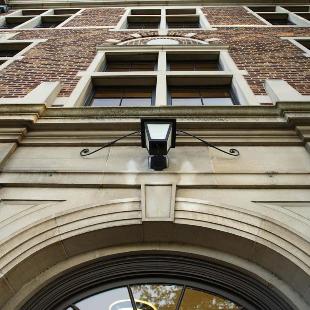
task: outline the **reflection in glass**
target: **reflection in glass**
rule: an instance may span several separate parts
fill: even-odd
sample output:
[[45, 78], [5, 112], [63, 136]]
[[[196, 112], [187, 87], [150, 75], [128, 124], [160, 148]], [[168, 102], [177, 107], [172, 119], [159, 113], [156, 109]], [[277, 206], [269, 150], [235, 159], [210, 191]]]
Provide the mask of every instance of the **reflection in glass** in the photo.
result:
[[99, 293], [69, 306], [65, 310], [133, 310], [134, 308], [132, 302], [135, 302], [136, 310], [240, 310], [244, 308], [231, 301], [219, 296], [214, 295], [208, 292], [180, 285], [168, 284], [140, 284], [127, 287], [123, 287]]
[[[173, 285], [155, 284], [148, 284], [150, 285], [144, 284], [146, 285], [138, 285], [130, 286], [136, 303], [137, 308], [143, 310], [175, 310], [182, 291], [182, 286]], [[139, 301], [145, 301], [151, 304], [153, 308], [149, 308], [145, 307], [141, 308]]]
[[109, 87], [104, 88], [104, 87], [96, 88], [90, 105], [95, 107], [110, 106], [151, 106], [153, 98], [153, 89], [149, 87], [132, 88], [130, 87]]
[[[92, 296], [81, 301], [75, 304], [81, 310], [132, 310], [132, 308], [128, 291], [126, 287], [122, 287], [124, 288], [119, 288], [111, 290]], [[121, 304], [120, 301], [125, 301]]]
[[209, 293], [197, 290], [191, 288], [187, 288], [181, 303], [180, 310], [233, 310], [237, 310], [242, 309], [234, 303], [230, 301], [214, 295], [209, 294]]
[[206, 105], [204, 106], [213, 105], [219, 105], [217, 106], [226, 105], [233, 105], [234, 103], [232, 98], [230, 86], [229, 85], [225, 86], [208, 86], [199, 88], [173, 87], [169, 89], [169, 92], [171, 100], [171, 104], [174, 106], [197, 106]]
[[220, 98], [203, 98], [203, 105], [213, 105], [220, 106], [233, 105], [233, 103], [232, 98], [228, 97], [229, 98], [224, 98], [218, 97]]

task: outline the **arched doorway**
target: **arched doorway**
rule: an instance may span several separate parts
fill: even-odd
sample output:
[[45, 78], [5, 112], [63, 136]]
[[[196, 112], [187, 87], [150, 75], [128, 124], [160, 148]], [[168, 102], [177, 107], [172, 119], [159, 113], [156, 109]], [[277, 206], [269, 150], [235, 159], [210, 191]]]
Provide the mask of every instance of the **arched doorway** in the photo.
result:
[[96, 260], [92, 262], [75, 268], [56, 278], [42, 289], [23, 305], [21, 309], [44, 310], [54, 309], [67, 310], [103, 309], [110, 310], [184, 310], [195, 309], [208, 310], [225, 309], [238, 310], [242, 309], [255, 310], [261, 309], [284, 310], [294, 309], [287, 299], [275, 289], [269, 287], [249, 273], [199, 257], [190, 257], [180, 253], [144, 252], [146, 253], [132, 253], [126, 256], [118, 255]]

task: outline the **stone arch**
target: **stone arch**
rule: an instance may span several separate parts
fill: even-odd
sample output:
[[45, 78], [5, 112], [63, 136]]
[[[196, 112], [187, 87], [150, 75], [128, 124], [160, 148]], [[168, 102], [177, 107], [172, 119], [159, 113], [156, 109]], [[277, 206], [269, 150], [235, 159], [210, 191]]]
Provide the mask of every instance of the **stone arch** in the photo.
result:
[[[148, 45], [148, 41], [149, 42], [156, 39], [165, 40], [173, 40], [179, 43], [176, 44], [179, 45], [204, 45], [208, 44], [208, 42], [195, 38], [195, 36], [191, 37], [187, 37], [179, 35], [171, 35], [161, 36], [156, 35], [152, 36], [142, 36], [135, 38], [127, 38], [123, 40], [119, 43], [116, 45]], [[164, 44], [158, 44], [161, 45], [166, 45]]]
[[[231, 257], [242, 260], [238, 268], [248, 270], [248, 262], [262, 269], [266, 276], [258, 276], [262, 282], [273, 287], [276, 281], [281, 281], [282, 294], [287, 296], [297, 309], [307, 309], [309, 278], [308, 253], [302, 250], [307, 241], [303, 235], [295, 229], [284, 224], [289, 218], [280, 221], [273, 218], [264, 218], [260, 215], [237, 207], [218, 205], [210, 202], [193, 199], [177, 198], [175, 210], [174, 222], [142, 222], [139, 197], [109, 201], [101, 204], [81, 205], [64, 212], [43, 218], [13, 235], [6, 243], [7, 254], [1, 260], [2, 279], [8, 293], [1, 296], [3, 302], [9, 300], [4, 309], [18, 308], [28, 299], [56, 277], [64, 273], [67, 269], [111, 254], [110, 250], [119, 247], [118, 254], [135, 251], [143, 251], [147, 249], [152, 251], [172, 249], [176, 252], [182, 248], [183, 253], [192, 253], [200, 248], [200, 254], [209, 249], [215, 251], [217, 259], [222, 265], [227, 263], [225, 257]], [[204, 253], [205, 259], [210, 259], [209, 255]], [[80, 260], [90, 254], [86, 261]], [[295, 291], [303, 297], [300, 299]]]

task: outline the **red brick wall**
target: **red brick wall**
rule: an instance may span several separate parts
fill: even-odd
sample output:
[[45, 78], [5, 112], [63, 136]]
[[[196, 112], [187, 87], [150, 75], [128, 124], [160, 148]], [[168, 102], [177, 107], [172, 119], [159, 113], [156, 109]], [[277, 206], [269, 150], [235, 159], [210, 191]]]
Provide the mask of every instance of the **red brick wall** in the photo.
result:
[[103, 8], [105, 9], [97, 8], [90, 9], [86, 9], [76, 16], [65, 25], [65, 27], [71, 27], [94, 26], [115, 26], [119, 21], [123, 14], [124, 14], [125, 10], [120, 8]]
[[264, 23], [258, 19], [252, 14], [242, 7], [203, 7], [202, 10], [211, 25], [264, 25]]
[[[25, 95], [43, 81], [51, 81], [60, 80], [63, 84], [60, 96], [69, 96], [79, 79], [76, 75], [79, 71], [86, 70], [96, 54], [96, 46], [106, 44], [106, 39], [118, 39], [123, 40], [132, 38], [128, 32], [114, 32], [107, 29], [92, 29], [56, 29], [34, 30], [18, 30], [19, 34], [11, 39], [47, 39], [47, 42], [41, 43], [29, 51], [22, 60], [16, 61], [0, 72], [0, 97], [17, 97]], [[229, 52], [239, 69], [247, 70], [249, 74], [246, 78], [255, 94], [265, 94], [263, 85], [266, 78], [284, 79], [303, 94], [310, 95], [310, 59], [303, 56], [304, 52], [286, 40], [283, 40], [279, 37], [302, 36], [310, 36], [310, 28], [284, 27], [266, 27], [262, 28], [248, 27], [222, 27], [217, 30], [197, 32], [195, 38], [203, 40], [216, 38], [220, 40], [209, 44], [222, 45], [230, 45]], [[171, 35], [182, 36], [187, 32], [173, 32]], [[156, 33], [140, 32], [145, 35], [154, 35]]]

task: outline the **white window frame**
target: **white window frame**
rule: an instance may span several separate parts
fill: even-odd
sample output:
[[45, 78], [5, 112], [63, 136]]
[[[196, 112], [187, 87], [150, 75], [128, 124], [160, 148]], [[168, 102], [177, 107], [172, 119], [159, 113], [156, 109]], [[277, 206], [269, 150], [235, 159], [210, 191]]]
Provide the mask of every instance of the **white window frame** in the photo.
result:
[[281, 37], [281, 39], [290, 41], [293, 44], [306, 53], [302, 54], [306, 57], [310, 57], [310, 49], [306, 48], [305, 46], [298, 42], [298, 40], [309, 40], [310, 42], [310, 36], [306, 37]]
[[[36, 9], [39, 11], [43, 10], [47, 11], [37, 15], [36, 15], [32, 18], [17, 26], [11, 29], [14, 29], [12, 30], [25, 29], [30, 29], [34, 28], [41, 23], [42, 16], [61, 16], [59, 15], [54, 15], [54, 9]], [[67, 18], [63, 21], [56, 27], [54, 28], [62, 28], [62, 27], [76, 16], [80, 14], [84, 9], [71, 7], [67, 9], [74, 9], [78, 10], [77, 12], [72, 14], [68, 14], [68, 18]], [[4, 24], [7, 17], [16, 17], [23, 16], [21, 11], [26, 11], [27, 9], [20, 9], [4, 16], [0, 17], [0, 25]], [[35, 9], [28, 9], [30, 10], [37, 10]], [[41, 30], [45, 28], [39, 28]], [[7, 29], [3, 29], [4, 31]]]
[[29, 43], [29, 45], [13, 56], [11, 57], [0, 57], [1, 62], [2, 60], [6, 61], [2, 64], [0, 64], [0, 71], [8, 66], [17, 60], [21, 60], [25, 57], [23, 55], [38, 44], [47, 41], [47, 39], [42, 39], [22, 40], [8, 40], [12, 37], [16, 35], [16, 33], [11, 33], [10, 32], [8, 36], [5, 36], [5, 33], [1, 33], [0, 36], [0, 44], [5, 43], [13, 43], [11, 44], [18, 43]]
[[[55, 105], [63, 104], [66, 107], [84, 106], [92, 91], [93, 87], [92, 78], [109, 78], [128, 77], [129, 80], [131, 76], [143, 76], [156, 77], [156, 94], [155, 107], [164, 106], [168, 105], [167, 91], [168, 87], [167, 82], [167, 77], [180, 75], [183, 76], [206, 77], [229, 77], [232, 79], [231, 86], [232, 90], [237, 98], [240, 105], [260, 105], [257, 99], [244, 77], [248, 73], [244, 70], [239, 70], [230, 56], [228, 50], [227, 46], [206, 46], [127, 46], [123, 46], [99, 47], [95, 58], [86, 71], [77, 73], [81, 78], [69, 98], [59, 98], [55, 103]], [[99, 71], [105, 66], [106, 58], [105, 54], [114, 52], [121, 53], [139, 53], [143, 52], [150, 53], [158, 53], [158, 66], [156, 71], [126, 72], [105, 72]], [[219, 52], [219, 60], [222, 71], [167, 71], [166, 52], [188, 53], [203, 52], [210, 53], [215, 52]]]
[[[310, 21], [307, 20], [303, 18], [295, 13], [290, 11], [279, 5], [269, 5], [267, 4], [263, 5], [251, 5], [250, 7], [258, 7], [273, 6], [275, 7], [275, 11], [271, 13], [287, 13], [288, 15], [288, 19], [296, 25], [274, 25], [258, 14], [263, 13], [269, 13], [267, 12], [256, 12], [251, 9], [247, 6], [244, 6], [244, 8], [258, 19], [262, 21], [265, 25], [275, 27], [310, 27]], [[306, 5], [302, 5], [300, 6], [304, 6]]]

